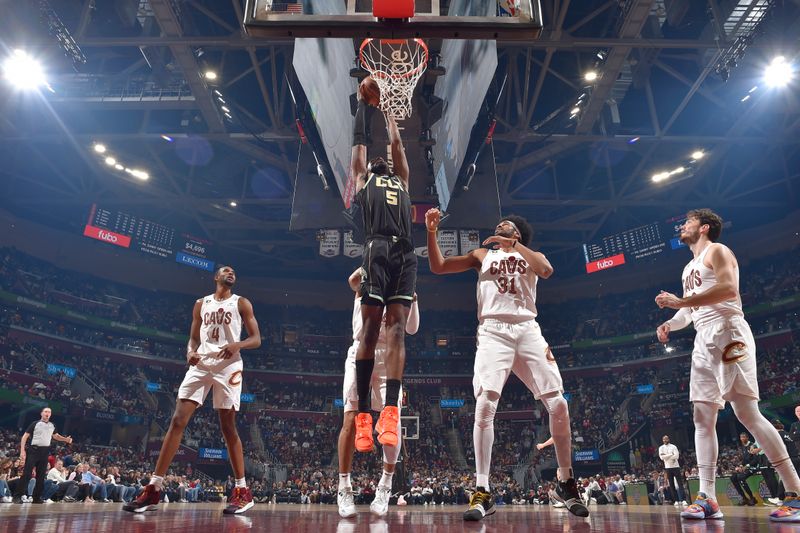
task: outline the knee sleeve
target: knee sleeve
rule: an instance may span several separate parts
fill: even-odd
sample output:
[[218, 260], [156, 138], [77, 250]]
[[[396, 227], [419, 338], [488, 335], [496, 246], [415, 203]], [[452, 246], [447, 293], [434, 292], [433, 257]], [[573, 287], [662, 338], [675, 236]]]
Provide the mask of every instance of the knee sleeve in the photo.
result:
[[499, 394], [492, 391], [484, 391], [476, 398], [475, 425], [480, 428], [486, 428], [493, 427], [493, 423], [499, 402]]

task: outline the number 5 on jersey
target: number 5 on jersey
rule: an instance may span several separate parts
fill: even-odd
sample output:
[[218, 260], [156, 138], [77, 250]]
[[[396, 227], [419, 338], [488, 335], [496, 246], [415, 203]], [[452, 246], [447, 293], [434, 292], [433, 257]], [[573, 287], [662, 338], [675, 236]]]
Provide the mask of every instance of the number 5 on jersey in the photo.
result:
[[390, 205], [398, 205], [398, 191], [397, 193], [398, 186], [388, 179], [384, 177], [376, 177], [376, 186], [381, 187], [386, 189], [385, 192], [386, 203]]

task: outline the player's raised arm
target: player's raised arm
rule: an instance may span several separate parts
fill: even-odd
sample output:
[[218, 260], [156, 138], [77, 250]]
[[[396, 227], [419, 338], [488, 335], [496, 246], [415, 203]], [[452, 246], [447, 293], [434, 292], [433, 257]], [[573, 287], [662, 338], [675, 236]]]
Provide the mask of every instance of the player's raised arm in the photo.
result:
[[366, 183], [367, 167], [367, 135], [366, 131], [367, 109], [367, 104], [363, 99], [359, 88], [357, 95], [358, 100], [353, 129], [353, 137], [351, 153], [350, 176], [356, 180], [356, 191], [362, 189]]
[[392, 166], [394, 173], [402, 182], [407, 192], [410, 192], [409, 185], [409, 169], [408, 164], [399, 130], [395, 120], [390, 114], [385, 114], [390, 143], [390, 147], [392, 158]]
[[486, 253], [486, 249], [479, 249], [473, 250], [465, 255], [447, 258], [444, 258], [439, 247], [437, 236], [438, 227], [441, 217], [440, 210], [433, 208], [427, 211], [425, 217], [427, 232], [427, 243], [429, 264], [432, 272], [438, 274], [460, 273], [472, 269], [479, 269]]

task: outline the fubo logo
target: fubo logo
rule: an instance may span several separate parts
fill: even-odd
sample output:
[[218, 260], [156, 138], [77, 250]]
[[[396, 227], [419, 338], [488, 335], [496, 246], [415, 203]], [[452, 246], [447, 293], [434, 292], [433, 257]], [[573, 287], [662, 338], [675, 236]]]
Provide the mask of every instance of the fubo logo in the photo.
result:
[[130, 237], [87, 224], [84, 231], [84, 236], [126, 248], [130, 247], [131, 239]]
[[624, 254], [619, 254], [617, 255], [604, 258], [586, 264], [587, 273], [592, 273], [611, 268], [624, 264], [625, 260]]

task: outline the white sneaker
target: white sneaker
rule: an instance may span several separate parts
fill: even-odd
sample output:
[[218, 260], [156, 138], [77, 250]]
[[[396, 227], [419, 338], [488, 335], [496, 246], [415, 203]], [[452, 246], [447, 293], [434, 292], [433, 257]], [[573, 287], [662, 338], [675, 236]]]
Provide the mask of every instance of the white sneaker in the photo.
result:
[[376, 489], [374, 500], [370, 505], [370, 511], [374, 514], [381, 517], [386, 515], [388, 511], [389, 500], [391, 495], [391, 488], [382, 486], [380, 483]]
[[565, 506], [564, 502], [560, 501], [557, 501], [553, 503], [553, 507], [556, 508], [561, 508], [565, 507]]
[[775, 506], [781, 506], [783, 502], [781, 499], [777, 498], [768, 498], [767, 501], [771, 504]]
[[682, 503], [677, 501], [672, 504], [676, 507], [679, 507], [681, 504]]
[[26, 495], [23, 495], [22, 498], [22, 502], [25, 503], [31, 503], [33, 498]]
[[355, 516], [357, 513], [354, 502], [354, 495], [351, 486], [338, 491], [337, 500], [340, 517], [347, 518]]
[[48, 499], [44, 501], [45, 504], [49, 504], [54, 503], [54, 501], [50, 499]]

